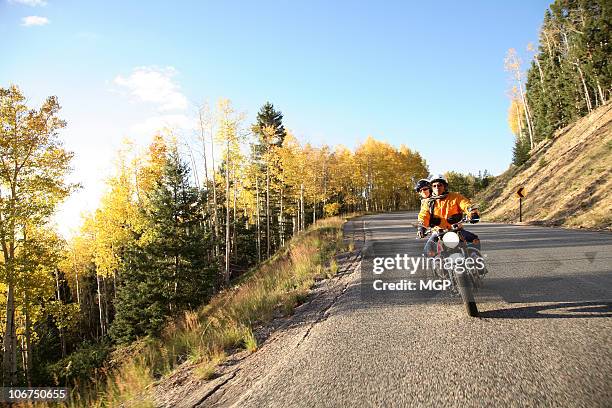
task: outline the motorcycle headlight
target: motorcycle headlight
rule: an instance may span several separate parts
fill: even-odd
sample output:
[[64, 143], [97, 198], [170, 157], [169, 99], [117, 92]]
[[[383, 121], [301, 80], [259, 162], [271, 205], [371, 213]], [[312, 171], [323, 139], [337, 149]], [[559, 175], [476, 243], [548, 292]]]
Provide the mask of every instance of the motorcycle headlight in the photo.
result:
[[454, 232], [450, 231], [445, 234], [444, 235], [442, 239], [444, 243], [445, 246], [449, 248], [454, 248], [458, 245], [460, 240], [458, 234]]

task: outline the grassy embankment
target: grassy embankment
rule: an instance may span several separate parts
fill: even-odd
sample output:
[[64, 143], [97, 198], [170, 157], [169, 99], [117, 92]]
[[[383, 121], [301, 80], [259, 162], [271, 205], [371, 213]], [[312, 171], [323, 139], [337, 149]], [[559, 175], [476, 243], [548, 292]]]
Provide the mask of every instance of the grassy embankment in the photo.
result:
[[512, 166], [495, 180], [489, 187], [478, 195], [477, 200], [485, 211], [483, 215], [486, 220], [505, 222], [516, 222], [519, 218], [518, 200], [514, 193], [520, 186], [526, 190], [527, 195], [523, 200], [523, 220], [529, 223], [544, 225], [604, 229], [612, 229], [612, 201], [609, 196], [612, 185], [612, 103], [608, 103], [563, 129], [556, 132], [551, 139], [547, 139], [535, 147], [530, 159], [520, 167]]
[[219, 293], [206, 305], [194, 311], [188, 311], [167, 326], [159, 339], [146, 338], [114, 351], [111, 363], [106, 367], [104, 375], [90, 386], [88, 392], [81, 392], [66, 406], [75, 407], [101, 407], [125, 405], [144, 407], [153, 406], [153, 402], [147, 394], [147, 390], [157, 381], [167, 376], [180, 364], [188, 362], [194, 365], [193, 375], [206, 379], [214, 377], [215, 367], [223, 361], [229, 353], [245, 349], [254, 353], [258, 345], [252, 329], [257, 325], [268, 322], [280, 311], [285, 315], [291, 315], [295, 307], [304, 301], [317, 278], [330, 277], [335, 274], [338, 268], [333, 258], [336, 253], [342, 249], [342, 226], [345, 221], [337, 216], [319, 221], [297, 237], [270, 259], [240, 278], [232, 287]]

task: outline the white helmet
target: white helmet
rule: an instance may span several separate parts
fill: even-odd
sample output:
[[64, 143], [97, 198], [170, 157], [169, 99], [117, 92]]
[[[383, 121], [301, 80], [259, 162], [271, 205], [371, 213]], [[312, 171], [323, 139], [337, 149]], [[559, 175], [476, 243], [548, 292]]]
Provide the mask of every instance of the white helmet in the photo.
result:
[[431, 179], [430, 182], [432, 184], [436, 182], [441, 182], [446, 186], [444, 187], [448, 188], [448, 180], [443, 176], [445, 175], [439, 175]]

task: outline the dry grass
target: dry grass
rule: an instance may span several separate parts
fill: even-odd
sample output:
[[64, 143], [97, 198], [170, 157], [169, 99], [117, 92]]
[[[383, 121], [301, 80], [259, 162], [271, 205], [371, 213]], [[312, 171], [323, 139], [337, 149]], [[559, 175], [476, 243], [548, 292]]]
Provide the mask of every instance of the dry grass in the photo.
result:
[[196, 377], [201, 379], [208, 380], [213, 378], [215, 374], [217, 366], [226, 359], [226, 355], [224, 351], [216, 350], [217, 351], [212, 351], [210, 356], [203, 361], [199, 363], [196, 367], [193, 372]]
[[337, 217], [321, 220], [297, 237], [291, 240], [287, 247], [246, 275], [234, 286], [217, 294], [208, 304], [196, 311], [185, 312], [183, 316], [168, 325], [159, 339], [145, 339], [140, 341], [137, 347], [130, 345], [130, 352], [123, 351], [122, 362], [107, 375], [104, 381], [96, 383], [80, 396], [75, 396], [67, 406], [108, 407], [124, 404], [128, 406], [152, 406], [146, 392], [156, 380], [171, 373], [174, 368], [184, 362], [196, 365], [193, 374], [200, 378], [208, 379], [214, 376], [216, 366], [225, 360], [226, 354], [239, 350], [257, 351], [258, 345], [253, 330], [256, 325], [269, 322], [278, 310], [289, 316], [299, 304], [305, 300], [316, 278], [330, 276], [337, 272], [338, 266], [331, 258], [342, 246], [342, 219]]
[[154, 380], [151, 369], [148, 364], [144, 355], [137, 355], [122, 364], [120, 369], [113, 370], [106, 375], [103, 380], [99, 380], [88, 386], [87, 391], [82, 391], [80, 394], [74, 392], [71, 398], [64, 406], [71, 407], [90, 407], [95, 408], [125, 406], [144, 408], [154, 407], [155, 405], [153, 401], [145, 391], [146, 389]]

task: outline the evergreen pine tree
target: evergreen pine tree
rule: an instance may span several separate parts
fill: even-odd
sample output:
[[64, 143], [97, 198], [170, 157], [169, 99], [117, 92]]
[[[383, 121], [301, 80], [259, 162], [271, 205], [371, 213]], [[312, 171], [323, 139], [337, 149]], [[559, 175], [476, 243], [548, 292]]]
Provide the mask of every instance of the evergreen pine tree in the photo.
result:
[[203, 208], [205, 202], [197, 188], [189, 186], [189, 170], [180, 158], [175, 147], [168, 153], [161, 177], [150, 194], [147, 207], [142, 209], [147, 223], [137, 242], [126, 251], [125, 269], [121, 274], [122, 278], [116, 299], [116, 316], [111, 329], [112, 338], [120, 342], [132, 340], [139, 335], [158, 335], [167, 317], [189, 308], [193, 308], [207, 301], [217, 284], [218, 271], [214, 263], [207, 260], [207, 249], [212, 245], [211, 238], [204, 228]]
[[[286, 136], [286, 132], [282, 122], [283, 118], [282, 112], [275, 110], [273, 104], [266, 102], [260, 109], [258, 113], [256, 122], [252, 127], [252, 131], [257, 137], [257, 141], [253, 148], [255, 157], [260, 158], [267, 150], [266, 144], [270, 144], [278, 147], [282, 146], [283, 141]], [[274, 134], [272, 140], [267, 140], [263, 130], [267, 127], [272, 127], [274, 130]]]
[[515, 144], [513, 150], [513, 165], [519, 166], [525, 163], [529, 159], [530, 155], [530, 148], [528, 140], [525, 138], [517, 137], [515, 140]]
[[[279, 177], [282, 171], [275, 149], [282, 147], [286, 132], [282, 122], [283, 116], [281, 112], [276, 110], [271, 102], [266, 102], [261, 108], [257, 115], [257, 120], [251, 129], [256, 138], [256, 142], [251, 145], [251, 153], [252, 159], [260, 174], [260, 180], [262, 180], [264, 196], [264, 211], [260, 216], [265, 217], [260, 221], [266, 226], [262, 229], [263, 235], [263, 242], [270, 243], [272, 253], [279, 245], [279, 231], [282, 214], [280, 214], [280, 195], [284, 187]], [[281, 215], [274, 220], [271, 214], [277, 214]], [[269, 252], [264, 249], [263, 253]], [[266, 233], [270, 234], [269, 238]]]
[[527, 75], [527, 96], [532, 110], [536, 141], [552, 137], [555, 130], [563, 127], [578, 119], [609, 100], [612, 87], [612, 69], [608, 62], [612, 53], [611, 31], [612, 9], [607, 0], [556, 0], [545, 13], [540, 35], [540, 41], [537, 59], [539, 66], [533, 63]]

